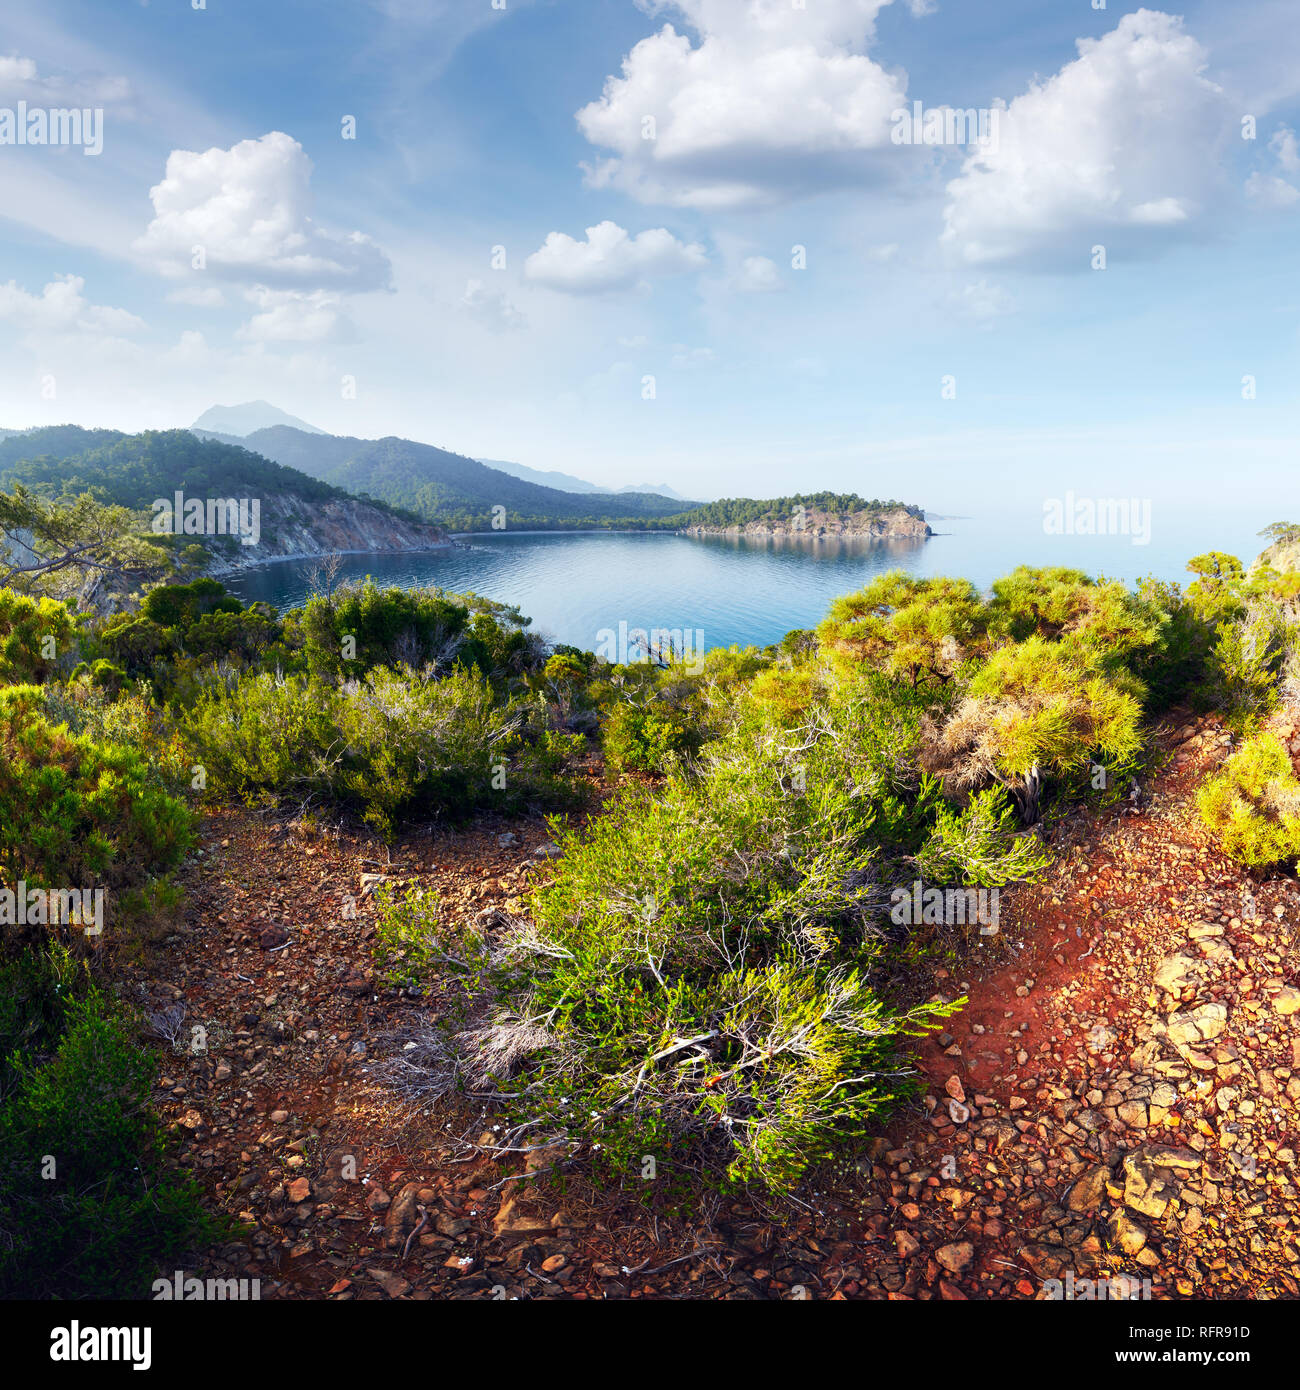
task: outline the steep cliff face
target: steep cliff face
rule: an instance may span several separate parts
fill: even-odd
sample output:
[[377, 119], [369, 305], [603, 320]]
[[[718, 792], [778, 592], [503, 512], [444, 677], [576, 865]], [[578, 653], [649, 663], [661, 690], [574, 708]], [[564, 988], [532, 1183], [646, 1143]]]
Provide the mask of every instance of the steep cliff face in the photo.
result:
[[427, 550], [455, 544], [444, 529], [431, 524], [406, 521], [358, 499], [305, 500], [288, 494], [261, 499], [258, 544], [244, 545], [238, 539], [198, 536], [194, 538], [212, 551], [214, 559], [207, 572], [219, 577], [272, 561], [323, 556], [338, 553], [362, 553]]
[[726, 536], [752, 538], [768, 538], [809, 541], [832, 538], [856, 538], [869, 540], [924, 539], [933, 534], [925, 520], [899, 508], [887, 512], [863, 511], [841, 514], [810, 509], [804, 514], [802, 527], [794, 516], [766, 517], [746, 524], [727, 527], [699, 526], [684, 528], [681, 534], [692, 536]]

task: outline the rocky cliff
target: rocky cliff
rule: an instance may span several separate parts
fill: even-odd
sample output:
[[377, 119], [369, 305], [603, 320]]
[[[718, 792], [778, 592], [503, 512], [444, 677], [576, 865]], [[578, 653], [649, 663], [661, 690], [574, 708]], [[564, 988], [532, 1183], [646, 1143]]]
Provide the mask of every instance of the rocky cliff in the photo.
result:
[[697, 537], [716, 536], [812, 541], [834, 538], [850, 538], [870, 540], [925, 539], [933, 533], [923, 517], [917, 517], [900, 507], [889, 511], [863, 510], [844, 514], [810, 509], [801, 516], [789, 515], [763, 517], [742, 526], [694, 526], [683, 528], [680, 534]]
[[207, 572], [219, 577], [272, 561], [311, 558], [324, 555], [427, 550], [455, 544], [446, 531], [434, 525], [409, 521], [359, 499], [310, 500], [286, 494], [261, 499], [259, 543], [248, 546], [230, 538], [198, 536], [194, 539], [211, 549], [214, 558]]

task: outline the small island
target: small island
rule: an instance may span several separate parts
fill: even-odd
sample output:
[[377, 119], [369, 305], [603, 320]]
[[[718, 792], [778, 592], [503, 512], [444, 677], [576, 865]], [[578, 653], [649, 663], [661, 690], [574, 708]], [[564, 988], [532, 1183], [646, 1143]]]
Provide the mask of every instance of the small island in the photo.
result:
[[900, 540], [926, 540], [932, 533], [921, 508], [895, 501], [866, 500], [855, 494], [819, 493], [771, 499], [724, 499], [701, 506], [675, 519], [677, 533], [693, 537], [720, 536], [817, 541], [831, 539]]

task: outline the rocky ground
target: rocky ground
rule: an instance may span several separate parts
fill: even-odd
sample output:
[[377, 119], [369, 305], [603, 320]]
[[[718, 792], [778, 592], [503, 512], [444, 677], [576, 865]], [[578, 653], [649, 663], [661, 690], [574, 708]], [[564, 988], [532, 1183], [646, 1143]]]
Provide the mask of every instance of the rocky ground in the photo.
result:
[[261, 1278], [262, 1298], [639, 1298], [1032, 1299], [1050, 1296], [1051, 1283], [1127, 1275], [1147, 1281], [1153, 1299], [1300, 1296], [1300, 1208], [1294, 1183], [1300, 1080], [1300, 1007], [1295, 940], [1300, 900], [1294, 881], [1249, 882], [1209, 844], [1190, 803], [1196, 784], [1229, 752], [1229, 736], [1205, 721], [1167, 730], [1168, 763], [1123, 811], [1081, 816], [1056, 832], [1058, 860], [1047, 883], [1004, 895], [998, 934], [979, 941], [960, 978], [940, 977], [945, 997], [969, 996], [969, 1006], [917, 1053], [929, 1093], [852, 1162], [826, 1166], [789, 1205], [716, 1198], [686, 1221], [669, 1194], [593, 1187], [580, 1172], [547, 1175], [548, 1155], [492, 1157], [492, 1117], [471, 1112], [414, 1114], [379, 1065], [431, 1004], [375, 979], [373, 886], [385, 880], [436, 889], [451, 921], [519, 904], [552, 838], [541, 822], [481, 822], [466, 831], [414, 835], [387, 852], [348, 832], [318, 833], [239, 811], [215, 813], [188, 876], [187, 921], [141, 983], [158, 1027], [174, 1044], [158, 1087], [163, 1112], [183, 1136], [184, 1160], [250, 1233], [195, 1257], [190, 1273]]

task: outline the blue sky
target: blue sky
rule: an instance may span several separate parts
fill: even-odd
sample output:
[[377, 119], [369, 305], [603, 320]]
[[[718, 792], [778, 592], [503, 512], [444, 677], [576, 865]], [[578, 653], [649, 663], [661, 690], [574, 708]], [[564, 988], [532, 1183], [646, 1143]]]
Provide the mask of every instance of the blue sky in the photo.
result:
[[[1300, 33], [1290, 0], [1161, 10], [1079, 0], [646, 0], [371, 0], [120, 4], [52, 0], [0, 19], [0, 106], [103, 108], [104, 150], [0, 146], [0, 425], [71, 421], [133, 429], [187, 424], [209, 405], [264, 397], [334, 433], [413, 436], [463, 453], [567, 470], [610, 485], [653, 478], [695, 495], [766, 495], [827, 486], [976, 514], [1064, 493], [1148, 496], [1171, 518], [1212, 508], [1277, 520], [1294, 507], [1300, 331]], [[893, 111], [996, 107], [995, 143], [897, 145]]]

